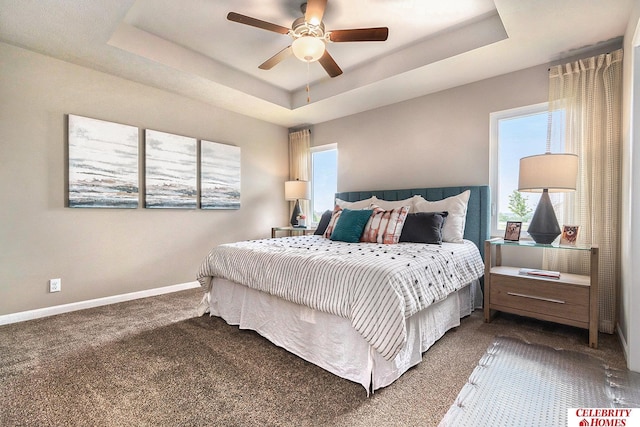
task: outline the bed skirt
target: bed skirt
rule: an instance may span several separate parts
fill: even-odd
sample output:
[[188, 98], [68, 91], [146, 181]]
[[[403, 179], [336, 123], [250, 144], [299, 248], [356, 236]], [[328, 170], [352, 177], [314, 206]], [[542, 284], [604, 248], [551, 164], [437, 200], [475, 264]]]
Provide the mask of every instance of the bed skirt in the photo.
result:
[[407, 334], [407, 343], [398, 355], [391, 361], [386, 360], [370, 346], [352, 326], [348, 319], [311, 309], [224, 279], [215, 278], [210, 292], [205, 295], [200, 307], [201, 315], [208, 311], [210, 315], [221, 317], [229, 324], [256, 331], [276, 345], [340, 377], [360, 384], [369, 392], [390, 385], [411, 367], [421, 362], [423, 353], [450, 329], [459, 326], [461, 318], [469, 315], [476, 308], [481, 308], [482, 294], [477, 280], [406, 320]]

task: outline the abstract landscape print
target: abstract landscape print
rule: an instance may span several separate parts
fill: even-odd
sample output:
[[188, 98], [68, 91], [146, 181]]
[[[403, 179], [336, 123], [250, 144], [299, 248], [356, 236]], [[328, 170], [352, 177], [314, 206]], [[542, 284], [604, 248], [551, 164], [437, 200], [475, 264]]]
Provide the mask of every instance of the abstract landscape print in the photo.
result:
[[197, 205], [197, 139], [151, 130], [145, 130], [145, 181], [146, 187], [145, 208], [178, 208], [195, 209]]
[[138, 145], [139, 131], [136, 127], [73, 115], [68, 115], [69, 182], [68, 193], [69, 199], [68, 206], [82, 208], [137, 208], [139, 197], [138, 156]]
[[201, 140], [201, 194], [200, 205], [202, 209], [240, 209], [241, 174], [241, 151], [239, 147]]

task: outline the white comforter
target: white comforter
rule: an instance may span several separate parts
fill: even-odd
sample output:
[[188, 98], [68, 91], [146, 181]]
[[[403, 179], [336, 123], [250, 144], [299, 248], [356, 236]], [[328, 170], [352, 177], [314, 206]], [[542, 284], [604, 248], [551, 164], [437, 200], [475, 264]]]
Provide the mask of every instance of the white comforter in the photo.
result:
[[354, 328], [387, 360], [392, 360], [406, 343], [405, 319], [435, 302], [440, 301], [466, 284], [482, 276], [484, 267], [478, 250], [472, 242], [435, 245], [404, 243], [393, 245], [335, 242], [320, 236], [299, 236], [249, 241], [221, 245], [213, 249], [202, 263], [198, 276], [199, 283], [208, 291], [213, 277], [221, 277], [308, 307], [349, 319]]

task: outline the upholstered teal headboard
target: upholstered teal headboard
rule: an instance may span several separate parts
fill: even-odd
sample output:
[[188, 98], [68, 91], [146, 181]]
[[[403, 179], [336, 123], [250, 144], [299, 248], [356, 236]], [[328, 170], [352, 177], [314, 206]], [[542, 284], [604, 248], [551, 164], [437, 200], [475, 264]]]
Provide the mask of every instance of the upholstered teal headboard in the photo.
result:
[[375, 196], [381, 199], [394, 201], [406, 199], [415, 195], [419, 195], [430, 201], [435, 201], [459, 194], [467, 190], [471, 192], [467, 211], [464, 238], [475, 243], [479, 249], [482, 256], [484, 257], [484, 241], [490, 238], [490, 191], [489, 186], [461, 186], [457, 187], [420, 188], [412, 189], [369, 191], [363, 191], [341, 192], [335, 194], [337, 198], [347, 201], [356, 201], [365, 199]]

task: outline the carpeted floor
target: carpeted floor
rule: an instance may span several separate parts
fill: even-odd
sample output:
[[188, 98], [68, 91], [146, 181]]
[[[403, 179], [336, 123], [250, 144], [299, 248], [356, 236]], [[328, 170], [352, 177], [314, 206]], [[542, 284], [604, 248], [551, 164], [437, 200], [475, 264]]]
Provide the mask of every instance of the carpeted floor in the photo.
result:
[[449, 332], [425, 354], [423, 362], [391, 385], [368, 398], [360, 385], [341, 379], [276, 347], [255, 333], [238, 329], [217, 318], [195, 316], [195, 308], [200, 299], [200, 289], [102, 307], [0, 327], [0, 426], [56, 426], [60, 425], [97, 426], [291, 426], [435, 426], [442, 419], [481, 357], [496, 336], [509, 336], [531, 342], [579, 351], [601, 359], [612, 367], [625, 368], [625, 362], [617, 337], [600, 333], [600, 349], [590, 349], [587, 345], [587, 331], [508, 315], [501, 315], [489, 324], [483, 323], [480, 311], [462, 320], [461, 326]]

